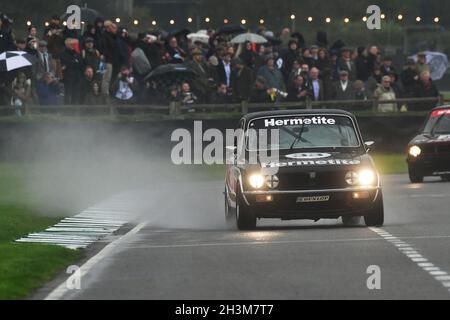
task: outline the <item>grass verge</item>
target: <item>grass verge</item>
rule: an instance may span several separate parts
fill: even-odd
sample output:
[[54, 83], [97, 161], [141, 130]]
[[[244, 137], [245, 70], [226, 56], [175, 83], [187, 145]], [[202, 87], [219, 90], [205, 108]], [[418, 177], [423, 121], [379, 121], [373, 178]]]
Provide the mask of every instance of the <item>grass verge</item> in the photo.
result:
[[15, 243], [14, 240], [31, 232], [41, 231], [57, 222], [60, 218], [48, 217], [37, 209], [27, 204], [27, 196], [24, 186], [25, 180], [23, 172], [25, 165], [7, 164], [0, 164], [0, 299], [16, 299], [25, 298], [38, 288], [50, 280], [60, 271], [80, 258], [80, 252], [56, 246], [33, 244], [23, 244]]

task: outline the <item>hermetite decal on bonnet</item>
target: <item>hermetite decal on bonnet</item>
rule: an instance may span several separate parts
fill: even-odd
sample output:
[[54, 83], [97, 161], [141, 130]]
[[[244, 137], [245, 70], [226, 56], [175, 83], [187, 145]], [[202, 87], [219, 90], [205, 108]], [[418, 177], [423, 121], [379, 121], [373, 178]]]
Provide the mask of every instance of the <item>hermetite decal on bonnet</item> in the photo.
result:
[[295, 159], [319, 159], [331, 157], [331, 154], [327, 153], [296, 153], [294, 154], [286, 155], [286, 158]]
[[352, 165], [358, 165], [362, 162], [360, 160], [338, 159], [330, 159], [328, 160], [305, 160], [299, 161], [279, 162], [261, 163], [262, 168], [276, 168], [285, 167], [306, 166], [329, 166]]

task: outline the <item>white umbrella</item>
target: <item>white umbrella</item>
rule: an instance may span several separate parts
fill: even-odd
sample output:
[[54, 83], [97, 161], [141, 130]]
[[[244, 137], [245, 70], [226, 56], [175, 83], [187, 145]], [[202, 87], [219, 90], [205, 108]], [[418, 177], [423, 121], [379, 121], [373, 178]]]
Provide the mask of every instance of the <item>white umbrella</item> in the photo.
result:
[[0, 72], [7, 72], [25, 67], [32, 66], [32, 56], [26, 52], [20, 51], [7, 51], [0, 54]]
[[[447, 56], [448, 55], [442, 54], [444, 53], [427, 51], [423, 53], [426, 55], [426, 61], [430, 68], [430, 71], [432, 80], [438, 80], [442, 79], [446, 72], [449, 67], [449, 62]], [[415, 60], [416, 61], [418, 60], [418, 56], [417, 54], [411, 57], [411, 58]]]
[[196, 33], [191, 33], [187, 35], [187, 38], [193, 42], [197, 42], [198, 41], [204, 43], [209, 43], [209, 37], [208, 35], [203, 33], [198, 32]]
[[251, 33], [243, 33], [245, 34], [241, 34], [232, 39], [231, 42], [232, 43], [238, 44], [248, 42], [260, 44], [265, 43], [267, 43], [267, 39], [257, 34]]

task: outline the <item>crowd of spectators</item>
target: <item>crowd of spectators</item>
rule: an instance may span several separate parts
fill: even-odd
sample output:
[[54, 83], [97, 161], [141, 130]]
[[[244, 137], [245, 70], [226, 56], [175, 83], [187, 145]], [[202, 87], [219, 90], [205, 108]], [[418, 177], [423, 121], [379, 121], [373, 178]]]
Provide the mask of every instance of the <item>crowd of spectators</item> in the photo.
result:
[[[440, 94], [430, 77], [430, 69], [424, 54], [419, 54], [418, 61], [408, 59], [402, 69], [397, 70], [394, 66], [392, 57], [384, 55], [378, 47], [373, 45], [351, 48], [341, 41], [329, 44], [325, 33], [318, 32], [316, 44], [306, 44], [301, 34], [285, 28], [277, 35], [261, 27], [256, 32], [269, 40], [266, 44], [247, 43], [231, 44], [232, 34], [218, 34], [211, 30], [204, 31], [210, 41], [190, 41], [185, 33], [145, 32], [132, 37], [126, 27], [121, 27], [108, 20], [97, 19], [93, 25], [87, 25], [83, 33], [65, 28], [58, 17], [54, 16], [44, 31], [34, 25], [28, 28], [28, 36], [23, 39], [14, 39], [11, 26], [0, 24], [0, 52], [11, 50], [27, 51], [36, 58], [31, 71], [15, 72], [13, 78], [2, 75], [0, 81], [0, 104], [19, 107], [26, 104], [57, 105], [63, 98], [64, 104], [105, 104], [109, 103], [130, 104], [166, 104], [172, 101], [178, 101], [185, 105], [207, 103], [219, 104], [246, 101], [260, 103], [279, 101], [300, 102], [309, 99], [314, 101], [335, 100], [366, 100], [370, 99], [391, 100], [398, 98], [436, 97]], [[174, 81], [168, 84], [146, 79], [147, 74], [164, 64], [182, 64], [195, 72], [196, 76], [187, 81]], [[397, 104], [382, 104], [379, 111], [397, 111]]]

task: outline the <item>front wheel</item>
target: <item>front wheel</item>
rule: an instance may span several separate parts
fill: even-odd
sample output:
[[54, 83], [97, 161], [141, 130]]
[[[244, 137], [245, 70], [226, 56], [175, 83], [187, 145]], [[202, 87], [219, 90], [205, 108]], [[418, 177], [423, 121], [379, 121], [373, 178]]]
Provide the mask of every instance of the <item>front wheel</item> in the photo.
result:
[[256, 228], [257, 222], [256, 216], [252, 213], [250, 209], [244, 202], [242, 198], [242, 196], [239, 192], [236, 203], [236, 224], [238, 229], [241, 230], [252, 230]]
[[383, 197], [380, 190], [380, 194], [374, 205], [374, 207], [367, 212], [364, 217], [364, 220], [367, 227], [379, 227], [383, 226], [384, 222], [384, 210]]
[[409, 168], [409, 169], [409, 178], [412, 184], [413, 183], [423, 183], [424, 178], [425, 177], [414, 170], [415, 169]]
[[342, 216], [342, 221], [344, 225], [344, 226], [351, 227], [357, 226], [360, 224], [361, 218], [360, 216]]

